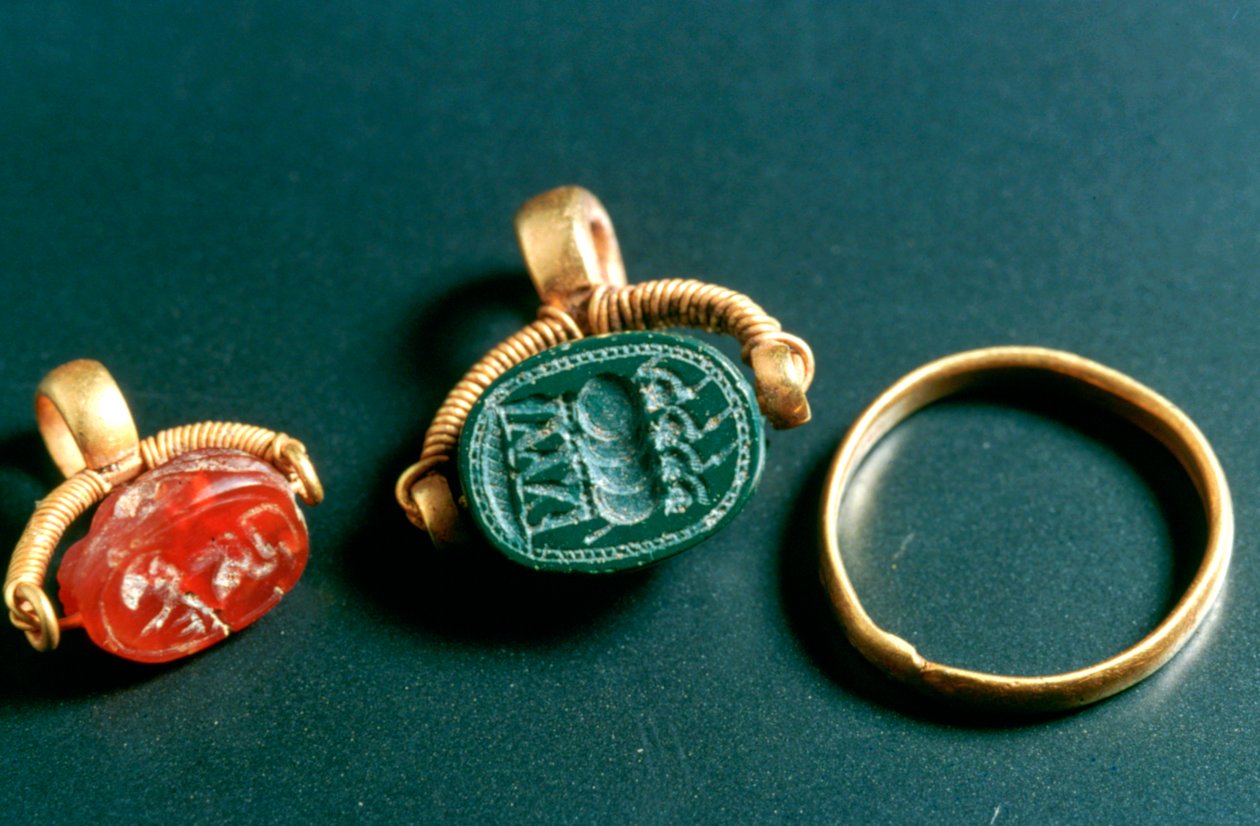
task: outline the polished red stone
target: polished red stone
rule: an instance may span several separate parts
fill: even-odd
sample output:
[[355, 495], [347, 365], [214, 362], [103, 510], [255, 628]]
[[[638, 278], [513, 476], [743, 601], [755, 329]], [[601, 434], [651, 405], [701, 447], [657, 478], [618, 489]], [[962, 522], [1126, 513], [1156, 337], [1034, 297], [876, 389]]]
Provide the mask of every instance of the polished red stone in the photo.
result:
[[165, 662], [200, 651], [253, 622], [278, 602], [300, 577], [308, 556], [308, 539], [304, 521], [285, 478], [268, 464], [242, 451], [208, 449], [185, 453], [110, 494], [99, 506], [86, 537], [68, 549], [58, 571], [61, 604], [71, 623], [78, 617], [94, 642], [110, 652], [139, 662]]

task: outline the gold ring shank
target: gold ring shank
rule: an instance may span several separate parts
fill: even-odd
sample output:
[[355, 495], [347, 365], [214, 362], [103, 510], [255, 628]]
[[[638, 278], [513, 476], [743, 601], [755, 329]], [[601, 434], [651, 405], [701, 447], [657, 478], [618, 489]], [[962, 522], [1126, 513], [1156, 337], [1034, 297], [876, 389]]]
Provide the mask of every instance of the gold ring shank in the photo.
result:
[[[951, 355], [918, 368], [887, 389], [860, 416], [841, 442], [828, 475], [821, 514], [821, 578], [850, 642], [867, 659], [893, 677], [917, 689], [965, 705], [1012, 711], [1053, 711], [1082, 706], [1105, 698], [1136, 684], [1166, 663], [1186, 642], [1210, 610], [1224, 582], [1233, 546], [1234, 520], [1229, 490], [1222, 468], [1205, 437], [1185, 414], [1157, 393], [1121, 373], [1071, 353], [1035, 347], [1002, 346]], [[1100, 663], [1075, 671], [1043, 676], [1007, 676], [962, 669], [925, 660], [909, 642], [877, 626], [863, 608], [844, 567], [837, 529], [846, 489], [868, 452], [896, 425], [921, 408], [966, 389], [1020, 378], [1036, 378], [1119, 414], [1153, 435], [1173, 453], [1189, 474], [1206, 514], [1206, 546], [1202, 562], [1187, 590], [1164, 620], [1137, 644]]]

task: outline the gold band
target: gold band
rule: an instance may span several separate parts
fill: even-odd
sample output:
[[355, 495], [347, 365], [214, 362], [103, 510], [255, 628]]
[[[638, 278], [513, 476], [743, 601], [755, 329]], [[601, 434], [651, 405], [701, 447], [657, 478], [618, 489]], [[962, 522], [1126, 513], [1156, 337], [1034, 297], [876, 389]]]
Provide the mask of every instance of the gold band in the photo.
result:
[[[1081, 706], [1106, 698], [1139, 682], [1165, 664], [1190, 637], [1211, 608], [1224, 582], [1233, 546], [1234, 518], [1226, 477], [1207, 440], [1187, 416], [1162, 396], [1119, 372], [1070, 353], [1034, 347], [1003, 346], [954, 354], [918, 368], [887, 389], [862, 413], [841, 442], [828, 475], [821, 514], [821, 578], [850, 642], [865, 658], [895, 678], [926, 693], [968, 705], [1012, 711], [1052, 711]], [[1207, 539], [1203, 560], [1191, 584], [1168, 616], [1140, 642], [1103, 662], [1076, 671], [1044, 676], [1005, 676], [957, 668], [927, 661], [905, 640], [878, 627], [862, 607], [844, 566], [836, 530], [846, 489], [866, 455], [888, 431], [916, 411], [943, 398], [976, 386], [1027, 377], [1054, 380], [1068, 392], [1120, 415], [1146, 430], [1166, 446], [1186, 469], [1200, 497], [1206, 515]]]

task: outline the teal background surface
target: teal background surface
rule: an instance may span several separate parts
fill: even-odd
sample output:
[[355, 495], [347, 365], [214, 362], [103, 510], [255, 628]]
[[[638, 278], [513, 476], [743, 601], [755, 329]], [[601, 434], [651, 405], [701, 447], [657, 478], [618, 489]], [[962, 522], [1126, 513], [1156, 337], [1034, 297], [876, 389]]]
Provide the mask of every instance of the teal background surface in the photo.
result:
[[[570, 3], [566, 2], [106, 4], [16, 1], [0, 9], [0, 538], [14, 543], [36, 500], [58, 481], [35, 432], [30, 398], [41, 375], [66, 359], [95, 356], [115, 372], [143, 433], [194, 420], [226, 417], [284, 430], [306, 441], [328, 489], [328, 502], [309, 512], [313, 558], [302, 581], [269, 616], [225, 644], [176, 666], [152, 668], [112, 660], [73, 634], [56, 654], [35, 655], [16, 631], [0, 633], [0, 810], [16, 822], [849, 822], [853, 823], [1252, 822], [1260, 818], [1260, 576], [1255, 563], [1260, 478], [1260, 279], [1260, 94], [1260, 6], [1256, 3]], [[1070, 349], [1124, 371], [1176, 401], [1212, 440], [1233, 484], [1239, 521], [1235, 565], [1217, 612], [1177, 660], [1134, 690], [1074, 714], [1006, 722], [947, 713], [895, 690], [846, 648], [816, 582], [815, 524], [821, 475], [838, 439], [866, 402], [916, 364], [955, 351], [1000, 342]], [[443, 395], [475, 357], [534, 313], [509, 219], [526, 197], [564, 182], [585, 184], [610, 208], [632, 279], [695, 275], [749, 293], [816, 349], [812, 424], [770, 437], [761, 489], [728, 531], [652, 570], [597, 581], [535, 575], [480, 547], [442, 557], [401, 517], [390, 491]], [[1085, 665], [1136, 641], [1165, 613], [1195, 565], [1200, 526], [1178, 470], [1146, 441], [1082, 412], [981, 397], [941, 406], [906, 424], [872, 458], [846, 519], [853, 577], [875, 618], [942, 662], [1030, 673]]]

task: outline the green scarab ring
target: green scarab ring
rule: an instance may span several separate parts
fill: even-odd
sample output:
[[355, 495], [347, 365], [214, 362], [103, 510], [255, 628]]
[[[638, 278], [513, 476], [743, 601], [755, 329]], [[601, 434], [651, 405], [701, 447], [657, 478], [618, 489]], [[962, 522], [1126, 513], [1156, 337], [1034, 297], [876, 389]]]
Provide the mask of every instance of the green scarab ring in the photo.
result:
[[[814, 373], [813, 355], [805, 341], [787, 333], [749, 297], [716, 285], [680, 278], [627, 285], [615, 234], [605, 209], [593, 195], [578, 187], [561, 187], [530, 199], [516, 215], [516, 231], [532, 279], [543, 302], [537, 319], [483, 356], [448, 395], [427, 431], [420, 459], [400, 476], [395, 494], [409, 518], [440, 546], [456, 544], [466, 537], [464, 509], [490, 543], [510, 559], [538, 570], [603, 574], [652, 564], [698, 543], [731, 522], [758, 485], [764, 458], [763, 414], [778, 429], [797, 427], [811, 418], [805, 394]], [[681, 325], [735, 335], [755, 379], [751, 388], [737, 367], [713, 347], [697, 339], [657, 331]], [[451, 473], [457, 466], [460, 498], [457, 506]]]

